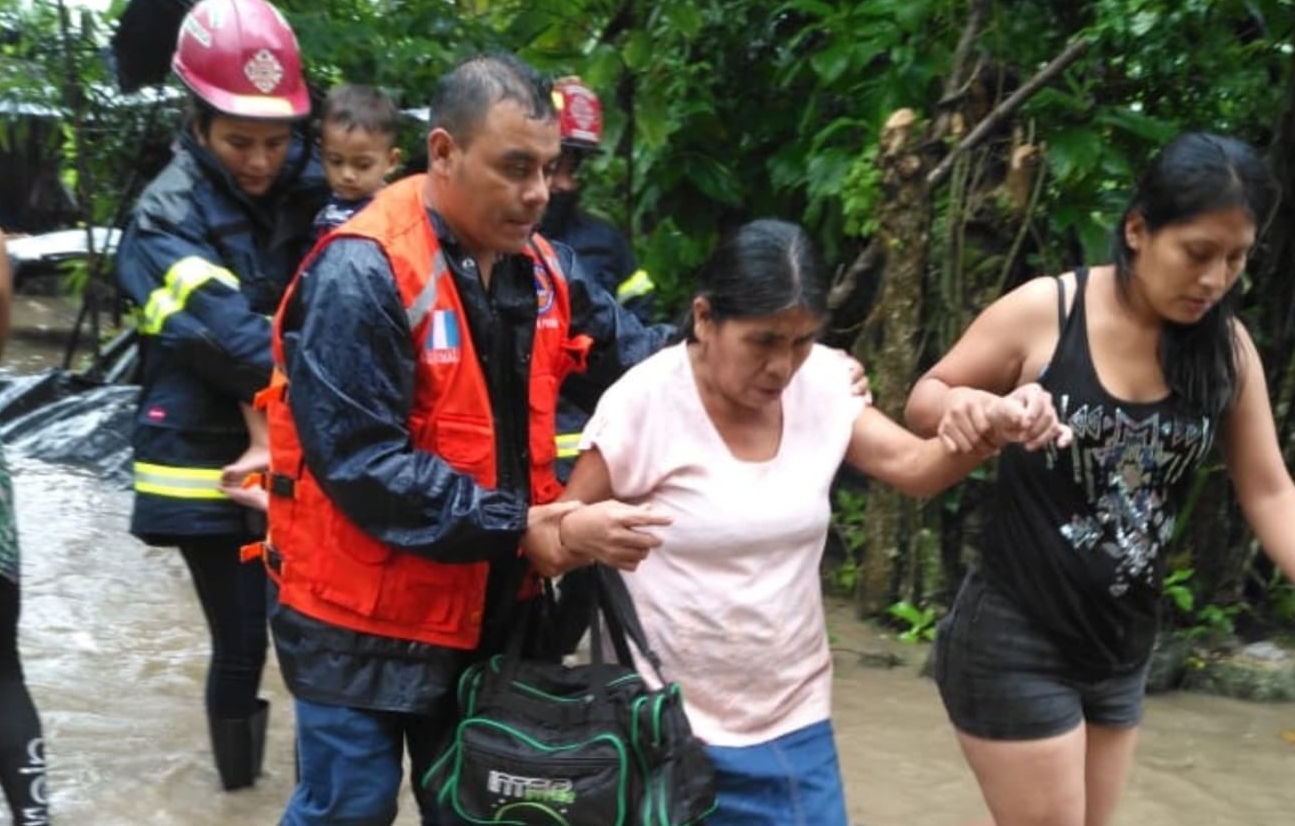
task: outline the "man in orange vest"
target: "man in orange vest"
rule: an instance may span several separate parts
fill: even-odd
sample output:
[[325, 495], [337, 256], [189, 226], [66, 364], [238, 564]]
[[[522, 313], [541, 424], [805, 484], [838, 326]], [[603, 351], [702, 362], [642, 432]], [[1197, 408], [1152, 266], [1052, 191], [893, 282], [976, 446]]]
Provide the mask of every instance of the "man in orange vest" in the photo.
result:
[[[557, 392], [566, 374], [592, 365], [609, 380], [659, 347], [664, 329], [646, 329], [582, 271], [569, 250], [534, 233], [548, 201], [548, 179], [560, 153], [558, 120], [547, 81], [510, 55], [469, 58], [441, 79], [432, 102], [428, 173], [393, 183], [310, 253], [276, 315], [273, 339], [278, 381], [260, 397], [270, 425], [269, 536], [261, 552], [279, 595], [270, 622], [283, 675], [296, 700], [300, 779], [281, 823], [387, 826], [394, 821], [405, 747], [416, 779], [426, 771], [452, 718], [454, 683], [469, 658], [498, 634], [492, 623], [515, 598], [521, 565], [551, 576], [586, 562], [562, 548], [559, 522], [577, 503], [551, 504], [561, 489], [553, 474]], [[601, 561], [631, 568], [658, 540], [636, 529], [661, 522], [639, 508], [613, 503], [611, 535]], [[419, 799], [423, 825], [439, 823], [433, 802]]]

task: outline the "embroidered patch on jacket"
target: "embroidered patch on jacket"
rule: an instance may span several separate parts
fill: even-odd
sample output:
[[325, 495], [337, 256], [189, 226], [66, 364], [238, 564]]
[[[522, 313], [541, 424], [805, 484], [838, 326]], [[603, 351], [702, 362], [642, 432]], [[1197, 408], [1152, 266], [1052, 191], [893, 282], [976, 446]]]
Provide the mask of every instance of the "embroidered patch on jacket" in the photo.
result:
[[432, 315], [430, 333], [426, 341], [425, 350], [432, 364], [458, 363], [460, 359], [460, 329], [456, 313], [451, 310], [435, 310]]

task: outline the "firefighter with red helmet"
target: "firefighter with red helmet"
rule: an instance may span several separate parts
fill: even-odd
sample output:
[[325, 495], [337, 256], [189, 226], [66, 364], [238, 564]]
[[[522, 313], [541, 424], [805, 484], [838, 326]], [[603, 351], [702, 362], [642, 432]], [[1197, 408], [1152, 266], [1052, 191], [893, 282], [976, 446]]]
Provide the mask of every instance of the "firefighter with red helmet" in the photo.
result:
[[[584, 161], [600, 152], [603, 133], [603, 110], [599, 97], [579, 77], [567, 76], [554, 82], [554, 102], [559, 114], [561, 154], [550, 181], [550, 199], [539, 231], [545, 237], [565, 243], [573, 249], [582, 268], [623, 306], [645, 323], [650, 322], [654, 284], [646, 271], [638, 267], [628, 241], [610, 222], [581, 209], [579, 173]], [[564, 385], [559, 407], [557, 425], [558, 477], [565, 482], [573, 464], [581, 431], [597, 399], [594, 383], [586, 376], [573, 375]]]
[[116, 255], [116, 281], [135, 304], [142, 360], [141, 389], [133, 441], [135, 498], [130, 531], [150, 545], [178, 547], [192, 575], [211, 632], [213, 652], [205, 691], [213, 752], [223, 788], [250, 786], [261, 769], [268, 705], [257, 696], [268, 647], [265, 617], [266, 581], [262, 566], [239, 564], [239, 547], [262, 536], [262, 517], [229, 500], [219, 488], [222, 467], [241, 455], [249, 440], [240, 407], [268, 382], [272, 366], [270, 317], [312, 239], [311, 220], [328, 195], [322, 172], [298, 126], [311, 112], [295, 34], [278, 10], [263, 0], [202, 0], [187, 13], [180, 26], [171, 66], [191, 94], [192, 114], [178, 135], [174, 157], [138, 199]]

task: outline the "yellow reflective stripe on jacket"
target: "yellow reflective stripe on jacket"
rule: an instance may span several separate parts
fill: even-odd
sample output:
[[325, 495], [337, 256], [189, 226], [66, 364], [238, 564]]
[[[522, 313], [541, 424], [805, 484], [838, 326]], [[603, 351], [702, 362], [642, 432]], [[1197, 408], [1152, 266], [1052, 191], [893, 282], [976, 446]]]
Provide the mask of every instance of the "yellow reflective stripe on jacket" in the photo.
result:
[[642, 269], [638, 269], [618, 285], [616, 293], [617, 302], [623, 304], [628, 301], [651, 293], [654, 289], [655, 285], [648, 273]]
[[576, 457], [579, 453], [579, 444], [582, 433], [567, 433], [556, 435], [555, 440], [558, 458], [571, 458]]
[[174, 467], [142, 462], [134, 462], [134, 487], [136, 491], [166, 497], [190, 499], [225, 499], [225, 494], [218, 489], [222, 470], [215, 468]]
[[175, 313], [183, 310], [191, 294], [211, 280], [215, 280], [235, 290], [239, 290], [239, 280], [231, 271], [196, 256], [189, 256], [179, 260], [166, 272], [161, 286], [152, 291], [146, 304], [141, 310], [138, 325], [139, 333], [147, 335], [159, 335], [167, 318]]

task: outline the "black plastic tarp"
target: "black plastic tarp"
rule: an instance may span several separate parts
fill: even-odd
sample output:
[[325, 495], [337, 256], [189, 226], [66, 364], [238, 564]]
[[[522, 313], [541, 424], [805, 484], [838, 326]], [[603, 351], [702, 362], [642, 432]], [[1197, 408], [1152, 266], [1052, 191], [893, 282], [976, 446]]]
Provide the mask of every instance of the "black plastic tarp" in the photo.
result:
[[107, 480], [124, 487], [131, 483], [131, 436], [139, 386], [125, 384], [98, 384], [64, 370], [51, 370], [44, 373], [0, 378], [0, 439], [7, 448], [43, 460], [76, 466], [95, 472]]

